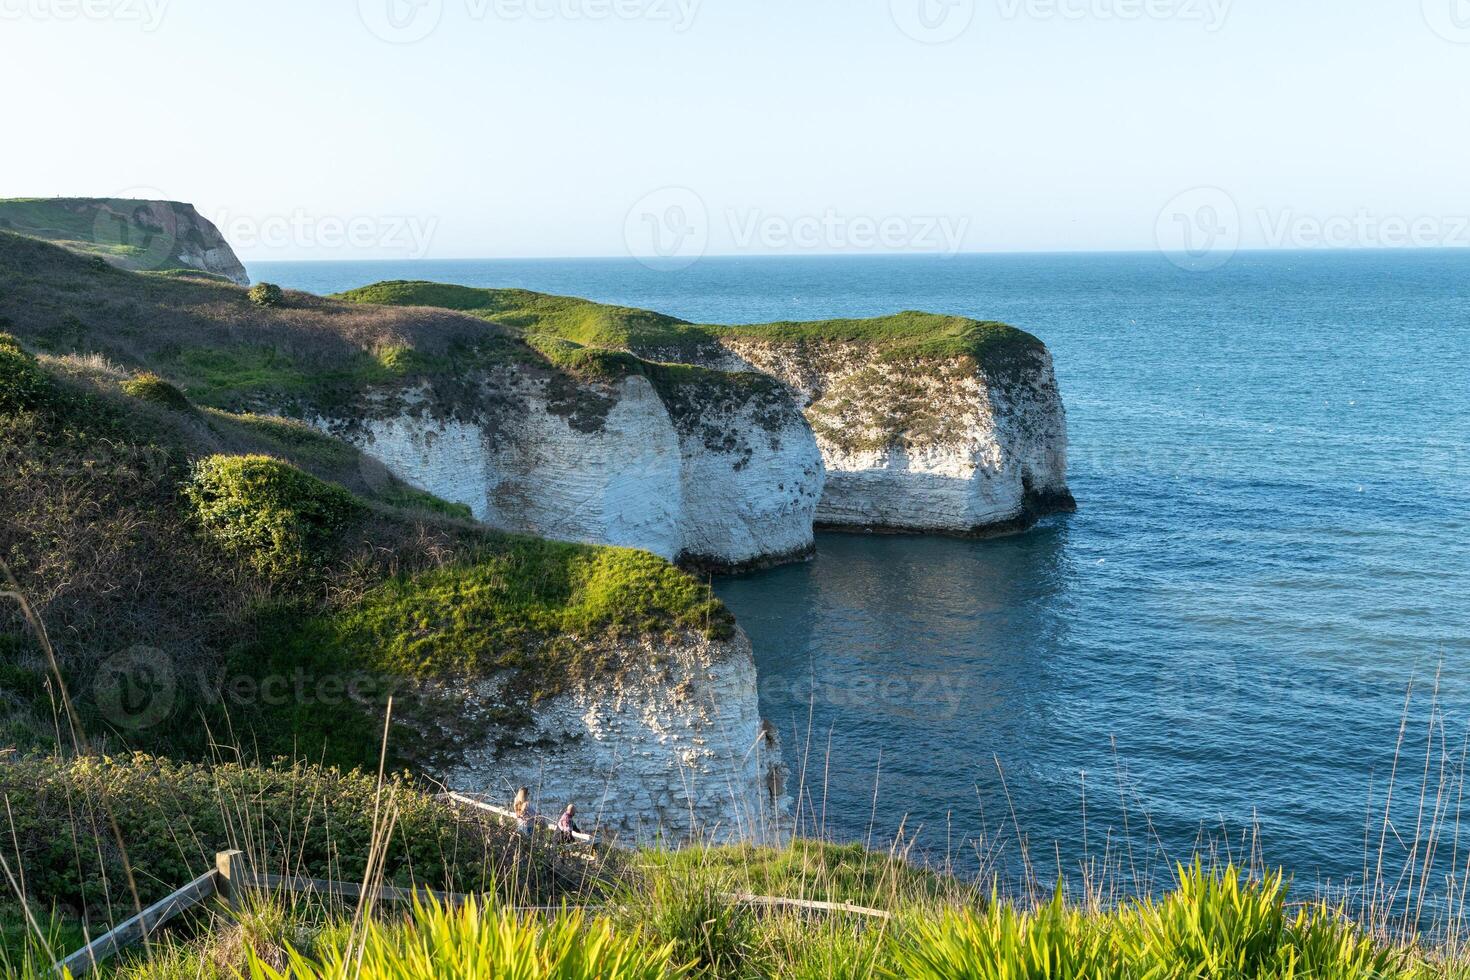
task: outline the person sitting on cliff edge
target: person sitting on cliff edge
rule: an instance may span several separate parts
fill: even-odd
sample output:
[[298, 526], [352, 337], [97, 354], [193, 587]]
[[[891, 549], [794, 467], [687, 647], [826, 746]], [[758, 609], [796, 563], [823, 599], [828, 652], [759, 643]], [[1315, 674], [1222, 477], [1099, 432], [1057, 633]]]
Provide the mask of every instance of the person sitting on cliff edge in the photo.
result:
[[574, 803], [568, 803], [558, 821], [557, 828], [560, 839], [563, 843], [572, 843], [580, 832], [575, 820], [576, 807]]
[[533, 836], [536, 822], [539, 816], [537, 809], [531, 801], [529, 787], [523, 786], [517, 790], [513, 805], [513, 810], [515, 815], [517, 831], [526, 836]]

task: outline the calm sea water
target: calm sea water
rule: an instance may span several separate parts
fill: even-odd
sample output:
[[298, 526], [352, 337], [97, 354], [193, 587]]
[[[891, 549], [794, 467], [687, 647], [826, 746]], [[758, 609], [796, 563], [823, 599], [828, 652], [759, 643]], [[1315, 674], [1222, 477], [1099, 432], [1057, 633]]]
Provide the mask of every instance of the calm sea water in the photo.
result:
[[[1470, 719], [1470, 252], [1244, 253], [1217, 272], [1188, 273], [1153, 255], [1101, 255], [710, 259], [675, 274], [616, 260], [252, 264], [251, 276], [322, 293], [388, 278], [420, 278], [575, 294], [711, 322], [862, 316], [913, 308], [1007, 320], [1037, 334], [1051, 347], [1069, 416], [1072, 485], [1081, 509], [1020, 536], [981, 543], [917, 537], [821, 536], [814, 562], [717, 583], [753, 640], [761, 672], [763, 711], [782, 727], [793, 768], [806, 771], [802, 813], [835, 837], [890, 841], [903, 825], [929, 855], [1018, 866], [1022, 835], [1043, 875], [1117, 849], [1126, 824], [1136, 866], [1187, 857], [1198, 842], [1257, 827], [1264, 857], [1308, 881], [1342, 881], [1362, 872], [1366, 821], [1383, 806], [1409, 684], [1416, 684], [1396, 793], [1397, 833], [1413, 838], [1430, 718], [1439, 717], [1454, 776]], [[1386, 865], [1396, 872], [1404, 853], [1390, 833]], [[1427, 805], [1433, 810], [1440, 767], [1435, 759]], [[1380, 825], [1366, 832], [1376, 857]]]

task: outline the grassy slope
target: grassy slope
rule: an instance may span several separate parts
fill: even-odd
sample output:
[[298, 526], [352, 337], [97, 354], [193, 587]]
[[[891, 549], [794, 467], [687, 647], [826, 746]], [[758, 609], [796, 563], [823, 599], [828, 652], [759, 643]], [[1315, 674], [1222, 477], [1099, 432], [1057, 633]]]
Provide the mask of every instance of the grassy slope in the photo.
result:
[[553, 296], [515, 289], [482, 289], [423, 282], [384, 282], [339, 294], [338, 298], [356, 303], [447, 308], [468, 312], [531, 334], [546, 334], [582, 345], [628, 350], [669, 352], [698, 349], [723, 336], [788, 343], [854, 342], [871, 345], [887, 357], [932, 359], [968, 356], [988, 370], [1004, 370], [1017, 359], [1043, 349], [1038, 338], [1005, 324], [911, 311], [875, 318], [728, 326], [698, 325], [653, 312], [601, 304], [577, 298]]
[[28, 238], [0, 233], [0, 325], [42, 352], [97, 352], [118, 363], [159, 374], [180, 387], [195, 404], [234, 411], [351, 416], [398, 409], [391, 403], [364, 397], [368, 392], [430, 390], [429, 410], [442, 413], [472, 412], [485, 395], [475, 383], [476, 375], [510, 364], [550, 378], [553, 408], [580, 428], [597, 429], [613, 401], [603, 384], [637, 375], [648, 378], [678, 420], [695, 420], [706, 405], [734, 409], [754, 403], [761, 415], [776, 411], [782, 401], [774, 383], [761, 377], [649, 362], [618, 351], [581, 346], [542, 334], [528, 343], [519, 329], [440, 309], [369, 306], [290, 292], [284, 305], [265, 310], [249, 302], [243, 289], [197, 277], [171, 277], [125, 273]]
[[17, 198], [13, 199], [0, 199], [0, 228], [53, 241], [96, 246], [106, 251], [107, 246], [96, 242], [99, 218], [108, 203], [105, 199], [75, 199]]
[[426, 380], [451, 380], [467, 366], [502, 363], [545, 364], [538, 354], [510, 333], [473, 318], [443, 312], [369, 309], [292, 293], [283, 307], [267, 309], [251, 304], [243, 288], [198, 277], [146, 275], [124, 271], [31, 238], [0, 232], [0, 329], [16, 335], [35, 350], [47, 353], [96, 353], [131, 369], [153, 371], [177, 385], [198, 405], [232, 410], [327, 411], [352, 404], [373, 386], [414, 386]]
[[[704, 587], [652, 554], [500, 535], [454, 517], [452, 508], [393, 480], [350, 447], [290, 423], [196, 408], [179, 395], [92, 360], [37, 359], [10, 340], [0, 350], [0, 551], [47, 624], [90, 731], [103, 732], [115, 721], [91, 680], [108, 657], [142, 646], [163, 658], [179, 681], [172, 712], [143, 731], [115, 731], [114, 738], [153, 749], [198, 754], [207, 749], [206, 725], [228, 726], [266, 753], [297, 750], [346, 764], [371, 761], [384, 698], [398, 690], [407, 762], [430, 762], [444, 746], [420, 731], [423, 722], [456, 714], [458, 705], [436, 693], [404, 688], [410, 680], [508, 677], [496, 722], [520, 721], [528, 705], [583, 677], [618, 669], [602, 640], [697, 631], [727, 636], [733, 620]], [[45, 741], [50, 713], [44, 659], [12, 605], [0, 606], [0, 673], [8, 696], [0, 704], [0, 746]], [[255, 697], [220, 700], [224, 681], [303, 676], [308, 690], [362, 676], [368, 684], [365, 706], [336, 693], [278, 703]], [[321, 478], [347, 481], [355, 494]]]

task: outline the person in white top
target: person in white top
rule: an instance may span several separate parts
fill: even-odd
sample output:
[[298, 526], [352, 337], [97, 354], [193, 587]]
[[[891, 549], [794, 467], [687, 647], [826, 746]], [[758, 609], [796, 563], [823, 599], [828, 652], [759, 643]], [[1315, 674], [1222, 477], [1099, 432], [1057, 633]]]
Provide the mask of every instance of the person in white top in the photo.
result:
[[517, 791], [513, 806], [518, 832], [529, 837], [534, 834], [535, 824], [539, 816], [538, 812], [530, 799], [530, 792], [528, 787], [523, 786]]

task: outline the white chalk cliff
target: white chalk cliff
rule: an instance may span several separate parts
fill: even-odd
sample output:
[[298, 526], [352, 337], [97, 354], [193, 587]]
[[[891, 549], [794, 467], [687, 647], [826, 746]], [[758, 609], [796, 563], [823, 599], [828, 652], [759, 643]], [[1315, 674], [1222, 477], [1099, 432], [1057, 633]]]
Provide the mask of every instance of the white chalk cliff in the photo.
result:
[[349, 440], [384, 463], [395, 475], [444, 499], [469, 506], [476, 517], [494, 527], [556, 539], [641, 548], [686, 564], [717, 569], [750, 568], [800, 557], [811, 551], [813, 519], [824, 483], [821, 457], [809, 425], [783, 398], [720, 390], [718, 384], [685, 391], [669, 386], [662, 395], [647, 378], [635, 375], [610, 383], [578, 381], [503, 371], [469, 417], [438, 417], [428, 407], [433, 397], [426, 391], [402, 399], [399, 410], [313, 420], [318, 427]]
[[627, 844], [700, 837], [717, 841], [775, 841], [787, 825], [786, 771], [776, 733], [759, 715], [755, 666], [748, 641], [739, 630], [730, 641], [712, 641], [693, 634], [673, 643], [647, 641], [616, 652], [628, 668], [621, 677], [595, 685], [585, 685], [537, 706], [532, 730], [518, 732], [510, 747], [490, 741], [466, 749], [460, 762], [445, 775], [450, 786], [508, 801], [520, 785], [531, 787], [544, 815], [555, 817], [567, 802], [576, 803], [583, 828], [614, 835]]
[[706, 353], [705, 362], [724, 369], [755, 371], [781, 379], [801, 406], [815, 434], [826, 472], [823, 495], [815, 515], [816, 524], [831, 528], [983, 535], [1026, 528], [1039, 516], [1076, 507], [1066, 482], [1067, 436], [1065, 413], [1049, 353], [1041, 346], [998, 368], [984, 369], [969, 357], [891, 359], [866, 342], [808, 341], [776, 342], [733, 334], [719, 338], [720, 353]]

